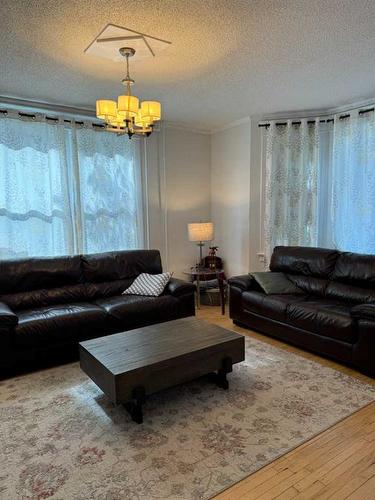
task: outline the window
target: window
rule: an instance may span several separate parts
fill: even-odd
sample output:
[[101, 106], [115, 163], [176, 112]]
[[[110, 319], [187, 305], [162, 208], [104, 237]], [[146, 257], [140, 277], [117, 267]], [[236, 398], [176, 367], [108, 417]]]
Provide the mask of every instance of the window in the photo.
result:
[[81, 127], [10, 118], [0, 118], [0, 258], [9, 258], [86, 253], [142, 247], [143, 241], [141, 182], [138, 141], [130, 141], [123, 136]]
[[335, 116], [334, 120], [322, 123], [320, 119], [306, 120], [296, 123], [290, 120], [282, 124], [271, 123], [265, 135], [266, 152], [265, 165], [265, 251], [267, 263], [275, 245], [321, 246], [362, 253], [375, 253], [375, 113], [372, 111], [364, 113], [353, 111], [343, 117]]

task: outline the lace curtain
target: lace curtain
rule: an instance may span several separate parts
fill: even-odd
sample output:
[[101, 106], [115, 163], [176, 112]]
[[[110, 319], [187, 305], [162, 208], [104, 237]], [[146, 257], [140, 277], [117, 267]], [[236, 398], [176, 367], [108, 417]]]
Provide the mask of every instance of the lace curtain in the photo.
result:
[[0, 121], [0, 258], [7, 258], [71, 254], [85, 252], [95, 252], [142, 247], [142, 233], [140, 169], [138, 158], [139, 143], [105, 132], [65, 125], [3, 117]]
[[329, 188], [329, 201], [327, 213], [327, 218], [329, 222], [329, 229], [325, 244], [342, 250], [363, 253], [375, 253], [375, 112], [360, 114], [354, 112], [349, 117], [342, 119], [335, 117], [333, 133], [332, 150], [328, 167], [332, 173], [327, 180]]
[[275, 122], [271, 123], [266, 133], [266, 171], [265, 194], [265, 252], [266, 264], [268, 264], [274, 247], [278, 245], [299, 245], [314, 246], [317, 241], [317, 192], [319, 153], [319, 119], [312, 124], [303, 119], [301, 125], [294, 125], [291, 120], [282, 126], [276, 126]]
[[265, 229], [265, 258], [268, 266], [274, 245], [285, 245], [319, 246], [362, 253], [375, 253], [375, 112], [361, 113], [357, 111], [350, 112], [346, 118], [335, 116], [333, 122], [321, 123], [318, 118], [311, 123], [303, 119], [300, 125], [288, 121], [286, 125], [278, 126], [272, 121], [266, 133]]
[[142, 224], [141, 183], [137, 144], [136, 140], [131, 141], [126, 137], [106, 132], [99, 132], [88, 129], [77, 129], [76, 134], [79, 177], [79, 183], [77, 191], [80, 195], [80, 224], [82, 228], [81, 234], [83, 251], [89, 253], [136, 248], [143, 246], [142, 237]]

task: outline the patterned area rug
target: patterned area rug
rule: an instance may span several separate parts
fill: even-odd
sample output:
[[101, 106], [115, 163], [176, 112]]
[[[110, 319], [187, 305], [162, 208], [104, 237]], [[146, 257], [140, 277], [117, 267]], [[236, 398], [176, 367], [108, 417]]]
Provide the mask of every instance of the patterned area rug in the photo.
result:
[[60, 500], [185, 499], [206, 499], [247, 476], [269, 462], [329, 427], [375, 399], [375, 389], [343, 374], [256, 340], [246, 338], [246, 361], [236, 366], [230, 377], [230, 389], [226, 392], [204, 379], [162, 392], [149, 398], [145, 406], [145, 421], [143, 425], [133, 423], [123, 407], [112, 405], [95, 385], [81, 372], [77, 363], [51, 369], [2, 382], [0, 386], [1, 459], [0, 480], [0, 499], [38, 499], [55, 498]]

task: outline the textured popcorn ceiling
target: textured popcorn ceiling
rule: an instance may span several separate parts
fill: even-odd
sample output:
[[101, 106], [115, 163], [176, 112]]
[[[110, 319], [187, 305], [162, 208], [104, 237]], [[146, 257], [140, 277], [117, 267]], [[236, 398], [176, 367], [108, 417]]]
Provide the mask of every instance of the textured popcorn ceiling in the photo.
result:
[[338, 106], [358, 100], [375, 97], [375, 0], [112, 0], [0, 0], [0, 95], [50, 102], [93, 109], [96, 98], [114, 98], [121, 93], [124, 67], [120, 64], [86, 55], [82, 52], [108, 22], [172, 41], [171, 47], [155, 59], [140, 60], [131, 65], [131, 72], [136, 81], [135, 94], [144, 99], [160, 99], [164, 106], [164, 116], [167, 120], [210, 129], [218, 127], [249, 114], [261, 114], [281, 111]]

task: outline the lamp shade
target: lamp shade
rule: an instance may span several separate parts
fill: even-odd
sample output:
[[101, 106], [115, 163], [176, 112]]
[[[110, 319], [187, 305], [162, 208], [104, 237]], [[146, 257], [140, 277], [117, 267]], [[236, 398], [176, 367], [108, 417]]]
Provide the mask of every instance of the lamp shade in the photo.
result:
[[157, 121], [161, 119], [161, 105], [159, 102], [155, 101], [143, 101], [141, 104], [141, 112], [143, 117], [146, 118], [150, 119], [153, 121]]
[[96, 116], [101, 119], [108, 121], [111, 119], [115, 119], [117, 115], [116, 102], [112, 100], [97, 100], [96, 103]]
[[126, 119], [132, 118], [136, 116], [138, 112], [139, 103], [139, 99], [134, 96], [123, 95], [118, 97], [118, 113]]
[[188, 228], [189, 240], [198, 242], [203, 241], [210, 241], [214, 239], [214, 227], [212, 222], [205, 223], [189, 223]]

